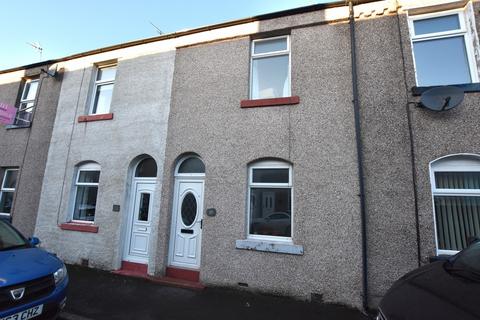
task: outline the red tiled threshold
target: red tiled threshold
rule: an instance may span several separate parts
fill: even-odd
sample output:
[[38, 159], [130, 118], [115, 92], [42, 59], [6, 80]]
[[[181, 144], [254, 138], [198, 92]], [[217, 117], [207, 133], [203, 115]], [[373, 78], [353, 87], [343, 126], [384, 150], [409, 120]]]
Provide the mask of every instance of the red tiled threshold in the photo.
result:
[[109, 113], [105, 114], [87, 115], [83, 115], [78, 117], [78, 121], [79, 123], [84, 122], [101, 121], [104, 120], [109, 120], [113, 119], [113, 113]]
[[170, 276], [160, 277], [151, 276], [147, 274], [147, 265], [123, 261], [122, 262], [122, 269], [111, 272], [120, 275], [145, 279], [158, 284], [163, 285], [183, 288], [197, 290], [201, 290], [206, 287], [198, 281], [192, 281], [171, 277]]
[[199, 282], [199, 278], [200, 272], [195, 270], [184, 269], [180, 268], [172, 267], [167, 267], [166, 270], [166, 276], [172, 278], [180, 279], [195, 282]]
[[63, 223], [59, 226], [62, 230], [66, 230], [82, 232], [97, 233], [99, 228], [97, 225], [84, 223], [79, 223], [69, 222], [67, 223]]
[[299, 96], [293, 96], [289, 97], [277, 98], [265, 99], [243, 100], [241, 100], [241, 108], [247, 108], [264, 107], [275, 106], [288, 105], [292, 105], [299, 104], [300, 101]]

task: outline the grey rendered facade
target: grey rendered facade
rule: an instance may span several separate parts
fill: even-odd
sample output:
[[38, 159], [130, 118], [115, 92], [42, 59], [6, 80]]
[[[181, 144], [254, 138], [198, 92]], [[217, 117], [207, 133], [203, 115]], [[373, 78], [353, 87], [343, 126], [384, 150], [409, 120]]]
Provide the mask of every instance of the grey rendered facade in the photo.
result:
[[[362, 247], [362, 224], [355, 125], [353, 105], [351, 49], [347, 7], [340, 5], [311, 7], [313, 9], [259, 17], [191, 31], [68, 58], [60, 62], [65, 71], [46, 166], [36, 230], [45, 247], [72, 263], [87, 263], [93, 267], [116, 271], [122, 267], [131, 196], [132, 170], [143, 156], [151, 156], [158, 165], [147, 266], [149, 275], [162, 276], [171, 265], [179, 177], [178, 166], [185, 157], [199, 157], [205, 166], [204, 174], [189, 179], [203, 182], [202, 209], [216, 209], [216, 216], [202, 215], [199, 266], [200, 281], [207, 285], [230, 286], [247, 285], [252, 289], [291, 295], [302, 299], [320, 296], [326, 301], [361, 307], [365, 292], [363, 277], [367, 274], [367, 303], [374, 307], [393, 281], [438, 253], [436, 241], [429, 163], [441, 157], [458, 154], [479, 154], [477, 116], [478, 92], [467, 93], [461, 107], [439, 114], [414, 106], [419, 101], [408, 18], [414, 15], [473, 7], [476, 29], [480, 28], [479, 3], [475, 1], [386, 1], [363, 2], [355, 7], [355, 21], [361, 132], [366, 208], [366, 248]], [[274, 160], [290, 165], [292, 177], [291, 243], [248, 240], [249, 167], [262, 160]], [[290, 41], [291, 95], [300, 97], [298, 104], [241, 109], [241, 100], [249, 100], [251, 40], [287, 35]], [[70, 222], [75, 181], [75, 167], [92, 160], [101, 167], [94, 225], [97, 232], [84, 232], [61, 227]], [[114, 118], [107, 121], [77, 122], [89, 110], [96, 62], [117, 60], [117, 72], [110, 110]], [[366, 270], [361, 266], [365, 253], [367, 262]], [[411, 5], [422, 7], [410, 10]]]
[[13, 106], [18, 108], [25, 83], [30, 79], [38, 79], [40, 89], [35, 96], [35, 107], [33, 111], [33, 118], [31, 124], [26, 127], [13, 126], [0, 126], [0, 184], [4, 178], [6, 169], [18, 169], [16, 183], [11, 206], [10, 217], [14, 226], [29, 236], [33, 235], [36, 221], [43, 177], [56, 110], [61, 82], [61, 72], [57, 73], [55, 78], [48, 76], [40, 70], [56, 69], [47, 62], [7, 71], [0, 75], [0, 102]]

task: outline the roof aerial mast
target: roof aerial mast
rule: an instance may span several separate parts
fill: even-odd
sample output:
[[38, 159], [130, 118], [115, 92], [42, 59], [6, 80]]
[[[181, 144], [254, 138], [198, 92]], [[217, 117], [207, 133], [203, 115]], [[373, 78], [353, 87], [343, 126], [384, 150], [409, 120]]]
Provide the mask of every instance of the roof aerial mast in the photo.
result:
[[29, 45], [38, 51], [39, 55], [39, 61], [42, 61], [42, 58], [43, 48], [39, 42], [38, 41], [34, 43], [27, 42], [28, 46]]

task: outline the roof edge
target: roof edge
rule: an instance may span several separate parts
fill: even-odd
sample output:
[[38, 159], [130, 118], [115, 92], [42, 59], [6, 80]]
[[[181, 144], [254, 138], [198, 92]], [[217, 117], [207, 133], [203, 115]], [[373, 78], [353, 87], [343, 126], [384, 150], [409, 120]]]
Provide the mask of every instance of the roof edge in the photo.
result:
[[[104, 47], [70, 55], [60, 58], [47, 60], [21, 66], [0, 70], [0, 74], [3, 74], [37, 67], [43, 65], [52, 64], [91, 55], [139, 45], [164, 40], [170, 39], [211, 30], [223, 28], [251, 22], [273, 19], [293, 15], [333, 8], [341, 7], [347, 5], [347, 1], [345, 0], [328, 3], [323, 3], [295, 8], [244, 18], [219, 23], [195, 28], [177, 32], [170, 33], [153, 37], [130, 41], [119, 44]], [[354, 0], [355, 5], [376, 2], [380, 2], [383, 0]]]

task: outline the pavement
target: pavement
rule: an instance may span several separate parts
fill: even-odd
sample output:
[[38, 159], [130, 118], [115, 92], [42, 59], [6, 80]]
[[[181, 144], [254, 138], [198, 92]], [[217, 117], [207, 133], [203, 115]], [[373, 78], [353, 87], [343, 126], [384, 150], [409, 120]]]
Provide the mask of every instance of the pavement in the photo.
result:
[[121, 276], [104, 271], [77, 266], [67, 266], [69, 272], [70, 282], [67, 305], [60, 317], [63, 320], [87, 320], [160, 319], [172, 320], [189, 319], [201, 320], [224, 319], [234, 320], [239, 319], [282, 319], [369, 320], [357, 310], [338, 305], [301, 301], [285, 297], [275, 296], [256, 293], [248, 290], [208, 287], [203, 290], [194, 290], [163, 286], [144, 279]]

